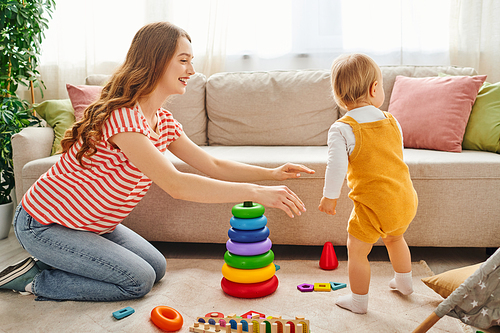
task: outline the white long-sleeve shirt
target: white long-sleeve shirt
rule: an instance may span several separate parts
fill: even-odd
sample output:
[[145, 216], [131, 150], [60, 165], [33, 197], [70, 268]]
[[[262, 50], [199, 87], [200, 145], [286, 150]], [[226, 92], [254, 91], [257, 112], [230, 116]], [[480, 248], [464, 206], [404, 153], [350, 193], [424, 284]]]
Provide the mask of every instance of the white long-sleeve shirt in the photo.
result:
[[[330, 199], [335, 199], [339, 198], [341, 190], [348, 168], [348, 159], [354, 149], [356, 141], [353, 131], [350, 125], [336, 121], [330, 128], [328, 134], [328, 158], [325, 176], [325, 183], [323, 192], [323, 196]], [[365, 123], [378, 121], [386, 118], [383, 112], [374, 106], [364, 106], [347, 112], [346, 115], [351, 117], [359, 123]], [[402, 137], [403, 136], [400, 124], [396, 120]]]

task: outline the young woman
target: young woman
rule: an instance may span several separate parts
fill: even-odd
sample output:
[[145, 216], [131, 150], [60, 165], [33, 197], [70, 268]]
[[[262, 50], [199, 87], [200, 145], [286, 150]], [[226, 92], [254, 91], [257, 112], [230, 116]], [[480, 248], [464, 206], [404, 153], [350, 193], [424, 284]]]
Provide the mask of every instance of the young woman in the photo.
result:
[[[71, 300], [114, 301], [142, 297], [164, 276], [166, 268], [165, 257], [145, 240], [120, 223], [143, 197], [153, 181], [174, 198], [198, 202], [213, 203], [252, 201], [283, 210], [291, 217], [306, 210], [297, 195], [285, 186], [258, 186], [250, 182], [267, 179], [282, 180], [299, 177], [301, 172], [314, 173], [306, 167], [289, 163], [274, 169], [265, 168], [214, 158], [197, 146], [188, 138], [170, 112], [160, 107], [169, 95], [184, 94], [189, 79], [195, 72], [192, 64], [193, 54], [189, 35], [181, 29], [165, 21], [146, 25], [138, 31], [133, 40], [124, 63], [114, 74], [103, 89], [100, 98], [86, 109], [83, 119], [76, 123], [61, 142], [62, 155], [60, 160], [29, 189], [15, 213], [15, 233], [21, 244], [35, 258], [29, 258], [0, 272], [0, 288], [33, 293], [40, 300]], [[201, 171], [209, 177], [179, 172], [163, 154], [166, 149], [188, 164]]]

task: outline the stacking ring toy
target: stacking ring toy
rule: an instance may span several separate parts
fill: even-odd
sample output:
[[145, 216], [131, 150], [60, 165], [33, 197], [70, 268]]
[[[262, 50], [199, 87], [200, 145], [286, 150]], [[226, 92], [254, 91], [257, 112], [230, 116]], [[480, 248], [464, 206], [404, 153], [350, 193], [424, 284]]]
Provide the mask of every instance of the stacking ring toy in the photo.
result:
[[[235, 205], [232, 209], [232, 213], [235, 217], [240, 218], [247, 218], [245, 219], [259, 217], [263, 215], [265, 211], [265, 209], [263, 205], [251, 202], [249, 202], [247, 207], [247, 203], [243, 203]], [[248, 206], [251, 203], [252, 206]]]
[[233, 242], [230, 238], [226, 243], [226, 247], [228, 251], [232, 253], [237, 255], [248, 256], [252, 256], [259, 255], [265, 253], [271, 249], [272, 245], [271, 239], [267, 238], [266, 240], [258, 242], [250, 243], [245, 243]]
[[230, 239], [237, 242], [241, 242], [246, 243], [262, 241], [269, 237], [270, 232], [267, 226], [259, 229], [253, 230], [242, 230], [231, 228], [228, 231], [228, 235]]
[[254, 230], [263, 228], [267, 223], [267, 217], [263, 215], [262, 216], [255, 218], [248, 218], [242, 219], [244, 218], [231, 217], [230, 222], [231, 226], [236, 229], [243, 230]]
[[161, 329], [165, 331], [177, 331], [181, 329], [183, 324], [183, 318], [180, 313], [176, 310], [170, 307], [166, 306], [157, 306], [152, 310], [151, 315], [151, 319], [154, 324]]
[[270, 250], [263, 254], [255, 256], [244, 256], [236, 255], [228, 251], [227, 250], [224, 256], [224, 261], [230, 266], [234, 268], [245, 269], [252, 269], [261, 268], [267, 266], [273, 262], [274, 258], [274, 254], [272, 250]]
[[225, 263], [222, 268], [222, 274], [227, 280], [238, 283], [248, 284], [262, 282], [268, 280], [274, 276], [275, 272], [275, 265], [271, 264], [265, 267], [256, 269], [242, 269], [234, 268], [230, 266]]
[[224, 292], [234, 297], [245, 298], [252, 298], [263, 297], [268, 295], [274, 292], [277, 288], [279, 283], [277, 277], [274, 275], [271, 279], [261, 282], [257, 283], [245, 284], [237, 283], [227, 280], [226, 278], [222, 278], [221, 282], [221, 286]]

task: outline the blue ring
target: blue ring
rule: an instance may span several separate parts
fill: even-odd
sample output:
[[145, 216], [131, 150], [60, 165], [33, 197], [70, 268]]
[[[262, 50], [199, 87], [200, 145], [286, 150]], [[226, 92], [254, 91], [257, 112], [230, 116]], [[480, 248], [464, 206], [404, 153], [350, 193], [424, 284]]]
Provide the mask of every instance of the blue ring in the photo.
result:
[[255, 230], [242, 230], [231, 228], [228, 231], [228, 235], [231, 240], [238, 242], [246, 243], [257, 242], [264, 240], [269, 237], [270, 233], [270, 229], [266, 226], [262, 228]]
[[233, 228], [241, 230], [255, 230], [263, 228], [267, 223], [267, 219], [268, 218], [263, 215], [257, 218], [247, 219], [245, 219], [237, 218], [233, 216], [230, 220], [230, 223]]

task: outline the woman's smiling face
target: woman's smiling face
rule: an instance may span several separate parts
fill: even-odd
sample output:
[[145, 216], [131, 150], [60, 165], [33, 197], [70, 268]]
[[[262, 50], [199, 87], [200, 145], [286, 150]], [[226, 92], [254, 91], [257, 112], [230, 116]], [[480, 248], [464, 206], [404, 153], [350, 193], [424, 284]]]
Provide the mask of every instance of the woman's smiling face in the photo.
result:
[[160, 89], [165, 95], [184, 94], [186, 89], [187, 83], [189, 79], [195, 72], [192, 62], [193, 56], [192, 48], [191, 44], [187, 38], [181, 37], [178, 41], [177, 48], [173, 58], [168, 65], [158, 85], [157, 89]]

